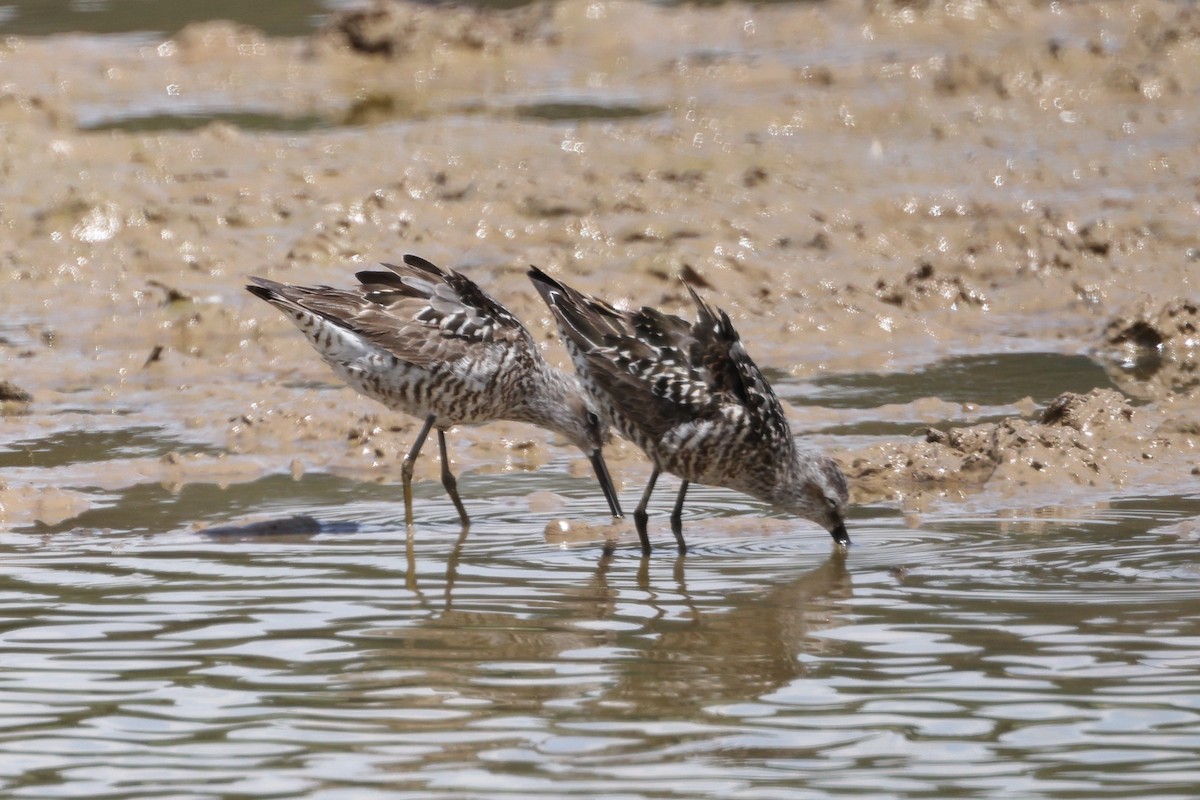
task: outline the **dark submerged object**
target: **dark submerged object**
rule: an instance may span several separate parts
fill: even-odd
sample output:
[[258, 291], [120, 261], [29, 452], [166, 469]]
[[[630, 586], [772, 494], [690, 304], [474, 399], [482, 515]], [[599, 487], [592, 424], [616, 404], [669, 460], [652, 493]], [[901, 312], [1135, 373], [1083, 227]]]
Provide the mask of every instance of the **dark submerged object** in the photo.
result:
[[203, 529], [198, 533], [209, 538], [227, 540], [248, 540], [270, 538], [294, 538], [314, 536], [323, 533], [357, 533], [358, 525], [352, 522], [322, 523], [310, 515], [294, 515], [284, 518], [265, 520], [237, 525], [223, 525]]

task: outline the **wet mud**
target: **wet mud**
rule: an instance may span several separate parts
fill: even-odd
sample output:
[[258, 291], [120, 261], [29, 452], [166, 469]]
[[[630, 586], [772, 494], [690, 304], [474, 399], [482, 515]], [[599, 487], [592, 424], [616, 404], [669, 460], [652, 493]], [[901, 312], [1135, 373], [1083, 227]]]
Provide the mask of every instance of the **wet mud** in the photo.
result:
[[[288, 321], [241, 288], [250, 274], [288, 282], [346, 284], [363, 265], [414, 253], [469, 273], [527, 323], [555, 362], [566, 363], [549, 318], [523, 275], [531, 263], [615, 302], [689, 313], [681, 274], [730, 313], [755, 359], [785, 386], [840, 374], [877, 373], [880, 384], [960, 355], [1007, 353], [1090, 355], [1118, 387], [996, 407], [945, 400], [955, 387], [931, 382], [923, 396], [888, 408], [888, 416], [926, 421], [905, 434], [846, 435], [826, 432], [880, 419], [880, 409], [791, 404], [793, 428], [835, 453], [851, 475], [856, 501], [920, 508], [956, 502], [1032, 505], [1103, 500], [1116, 493], [1194, 490], [1200, 466], [1198, 334], [1200, 11], [1177, 3], [864, 3], [665, 5], [566, 1], [499, 12], [384, 4], [339, 15], [311, 37], [275, 38], [233, 23], [197, 23], [160, 42], [133, 37], [9, 37], [0, 44], [0, 298], [0, 421], [4, 442], [0, 518], [6, 526], [67, 523], [115, 489], [140, 484], [236, 483], [319, 470], [392, 484], [416, 424], [339, 386]], [[565, 443], [527, 426], [499, 424], [454, 432], [451, 449], [457, 471], [534, 471], [562, 455]], [[71, 431], [157, 429], [163, 448], [96, 446], [51, 464], [37, 454]], [[616, 442], [609, 457], [617, 481], [636, 486], [647, 470], [635, 448]], [[436, 455], [419, 460], [417, 478], [437, 479]]]

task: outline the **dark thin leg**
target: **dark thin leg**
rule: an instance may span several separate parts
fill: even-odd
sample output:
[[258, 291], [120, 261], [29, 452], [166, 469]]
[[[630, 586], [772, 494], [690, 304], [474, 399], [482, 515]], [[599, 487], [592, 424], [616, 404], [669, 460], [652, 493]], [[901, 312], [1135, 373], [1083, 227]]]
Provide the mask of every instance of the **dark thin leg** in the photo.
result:
[[646, 509], [660, 472], [656, 466], [652, 472], [639, 504], [634, 513], [634, 520], [638, 535], [642, 545], [643, 555], [649, 555], [651, 551], [647, 530], [648, 513]]
[[681, 485], [671, 517], [670, 516], [671, 529], [677, 541], [679, 552], [682, 554], [687, 552], [687, 547], [682, 534], [682, 509], [685, 497], [689, 486], [689, 482], [684, 480]]
[[411, 448], [402, 461], [401, 469], [405, 510], [405, 516], [406, 526], [413, 526], [412, 480], [415, 460], [419, 453], [436, 418], [432, 415], [426, 419]]
[[441, 475], [442, 481], [460, 517], [464, 529], [469, 526], [469, 518], [457, 490], [457, 482], [450, 469], [445, 436], [445, 432], [439, 428], [438, 433], [439, 449], [441, 461]]
[[464, 525], [463, 529], [453, 547], [447, 562], [444, 594], [445, 598], [444, 611], [452, 611], [452, 603], [453, 591], [457, 578], [458, 567], [469, 529]]

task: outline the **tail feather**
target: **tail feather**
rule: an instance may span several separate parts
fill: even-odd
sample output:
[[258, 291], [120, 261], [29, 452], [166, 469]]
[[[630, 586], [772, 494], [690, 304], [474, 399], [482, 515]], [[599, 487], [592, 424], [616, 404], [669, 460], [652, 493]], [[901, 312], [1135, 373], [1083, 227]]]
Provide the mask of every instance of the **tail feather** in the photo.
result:
[[621, 313], [607, 304], [586, 295], [554, 279], [536, 267], [531, 267], [528, 274], [536, 289], [559, 321], [563, 329], [577, 345], [585, 349], [592, 349], [605, 346], [610, 338], [624, 333]]
[[[442, 279], [446, 276], [446, 272], [428, 260], [412, 254], [407, 254], [403, 256], [403, 263], [409, 267], [424, 272], [431, 278], [438, 279]], [[399, 271], [397, 266], [389, 264], [385, 264], [388, 268]]]
[[450, 279], [448, 273], [427, 260], [411, 254], [405, 254], [400, 265], [385, 262], [380, 264], [395, 274], [390, 274], [374, 270], [363, 271], [355, 275], [363, 282], [364, 273], [374, 283], [380, 284], [414, 297], [428, 297], [436, 291], [436, 287]]
[[291, 286], [252, 275], [245, 289], [284, 312], [294, 323], [303, 328], [305, 317], [316, 317], [339, 328], [350, 330], [351, 326], [337, 308], [331, 307], [329, 302], [322, 301], [321, 294], [326, 291], [336, 298], [344, 293], [324, 286], [318, 287]]
[[267, 279], [255, 276], [252, 276], [248, 279], [252, 282], [246, 285], [246, 289], [256, 296], [269, 302], [274, 298], [280, 296], [280, 291], [285, 285]]
[[367, 287], [381, 287], [389, 289], [404, 291], [409, 290], [397, 273], [378, 270], [363, 270], [355, 273], [356, 279], [363, 285]]
[[289, 293], [290, 286], [257, 276], [252, 276], [248, 279], [252, 282], [244, 287], [255, 296], [281, 309], [299, 307], [300, 305]]

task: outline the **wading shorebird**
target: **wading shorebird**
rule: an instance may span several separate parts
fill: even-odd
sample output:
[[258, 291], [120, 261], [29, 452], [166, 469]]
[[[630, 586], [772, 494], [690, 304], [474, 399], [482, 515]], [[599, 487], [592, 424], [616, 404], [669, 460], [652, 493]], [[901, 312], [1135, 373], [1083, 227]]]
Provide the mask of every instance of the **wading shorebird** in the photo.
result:
[[534, 267], [528, 274], [554, 315], [585, 390], [612, 427], [644, 451], [654, 466], [634, 518], [643, 553], [651, 552], [647, 529], [647, 505], [659, 475], [665, 471], [683, 479], [670, 520], [680, 552], [687, 551], [682, 532], [682, 507], [690, 482], [728, 487], [823, 526], [840, 546], [851, 543], [843, 520], [848, 496], [846, 478], [833, 459], [794, 441], [780, 402], [761, 371], [748, 356], [728, 315], [707, 305], [690, 286], [686, 286], [698, 310], [696, 323], [646, 307], [636, 311], [622, 311], [560, 283]]
[[350, 289], [292, 286], [253, 276], [247, 290], [281, 310], [301, 331], [336, 375], [357, 391], [424, 422], [401, 466], [406, 525], [413, 524], [411, 480], [415, 461], [431, 429], [437, 429], [441, 463], [441, 479], [465, 527], [470, 523], [447, 457], [446, 431], [453, 426], [503, 420], [531, 423], [560, 434], [588, 455], [612, 515], [623, 516], [601, 450], [609, 429], [590, 404], [577, 379], [547, 364], [528, 330], [510, 312], [467, 277], [453, 270], [444, 270], [417, 256], [405, 255], [402, 265], [383, 264], [391, 271], [371, 270], [356, 272], [360, 285]]

